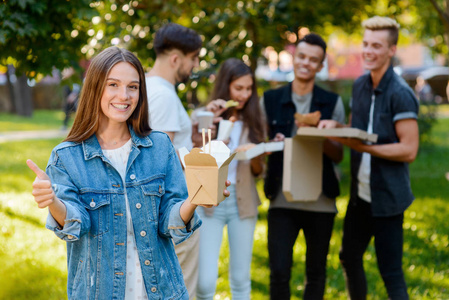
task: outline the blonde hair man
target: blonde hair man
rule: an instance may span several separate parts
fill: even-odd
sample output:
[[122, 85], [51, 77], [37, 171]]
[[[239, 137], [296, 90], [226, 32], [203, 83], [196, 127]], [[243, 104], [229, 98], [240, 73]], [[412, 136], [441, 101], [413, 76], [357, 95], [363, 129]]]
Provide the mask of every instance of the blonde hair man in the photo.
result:
[[[411, 88], [393, 70], [391, 60], [395, 53], [399, 29], [399, 23], [389, 18], [376, 16], [363, 22], [364, 30], [362, 55], [364, 66], [369, 72], [356, 80], [353, 87], [352, 117], [350, 126], [378, 134], [378, 141], [374, 144], [367, 144], [355, 139], [334, 139], [351, 148], [351, 193], [346, 215], [340, 259], [347, 279], [347, 288], [351, 299], [366, 299], [367, 285], [363, 265], [363, 254], [373, 236], [379, 269], [390, 299], [408, 299], [407, 289], [402, 269], [403, 239], [403, 214], [414, 199], [410, 186], [408, 166], [416, 157], [419, 144], [417, 117], [419, 107], [418, 102]], [[342, 125], [330, 120], [325, 120], [318, 125], [322, 128], [341, 127]]]

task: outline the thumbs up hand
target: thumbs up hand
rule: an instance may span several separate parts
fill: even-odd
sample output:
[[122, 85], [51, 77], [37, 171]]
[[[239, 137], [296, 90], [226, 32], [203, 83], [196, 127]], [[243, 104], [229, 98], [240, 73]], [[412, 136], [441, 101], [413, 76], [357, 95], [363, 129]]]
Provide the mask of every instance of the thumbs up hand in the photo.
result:
[[55, 194], [52, 188], [51, 181], [47, 174], [36, 165], [32, 160], [28, 159], [27, 162], [28, 167], [36, 174], [36, 178], [32, 185], [33, 187], [32, 193], [37, 203], [39, 208], [44, 208], [54, 203], [55, 199]]

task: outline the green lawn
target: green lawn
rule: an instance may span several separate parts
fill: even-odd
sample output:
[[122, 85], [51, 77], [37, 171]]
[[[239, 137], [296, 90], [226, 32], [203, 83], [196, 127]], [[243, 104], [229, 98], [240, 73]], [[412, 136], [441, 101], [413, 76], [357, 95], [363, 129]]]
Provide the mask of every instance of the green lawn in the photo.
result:
[[[65, 116], [64, 111], [46, 110], [34, 110], [32, 117], [25, 117], [7, 113], [0, 112], [0, 132], [11, 131], [22, 131], [37, 130], [58, 129], [62, 127]], [[71, 121], [73, 121], [74, 113], [71, 118]]]
[[[49, 231], [44, 228], [46, 211], [37, 208], [30, 193], [34, 176], [25, 163], [27, 158], [33, 159], [40, 167], [44, 169], [51, 150], [61, 140], [28, 141], [0, 144], [0, 221], [0, 299], [65, 299], [66, 264], [65, 243], [59, 240]], [[449, 197], [449, 183], [445, 178], [445, 173], [449, 171], [448, 159], [449, 155], [449, 119], [441, 119], [432, 131], [431, 142], [421, 145], [417, 160], [410, 166], [412, 186], [417, 199], [405, 214], [404, 269], [411, 299], [449, 299], [449, 229], [446, 222], [449, 214], [446, 208]], [[328, 261], [328, 279], [326, 291], [326, 299], [346, 299], [344, 280], [338, 258], [341, 241], [342, 222], [348, 197], [349, 172], [348, 151], [341, 166], [342, 176], [342, 195], [338, 200], [339, 213], [336, 220]], [[269, 201], [264, 199], [256, 229], [252, 270], [252, 299], [268, 299], [269, 272], [266, 245], [266, 213]], [[371, 244], [366, 255], [366, 268], [369, 285], [369, 299], [386, 299], [387, 296], [377, 269], [374, 249]], [[302, 234], [295, 247], [295, 265], [293, 269], [291, 287], [294, 295], [291, 299], [302, 299], [305, 248]], [[220, 259], [219, 279], [216, 299], [231, 299], [227, 275], [227, 244], [225, 240]], [[2, 117], [0, 124], [5, 124]], [[56, 128], [60, 125], [55, 122]]]

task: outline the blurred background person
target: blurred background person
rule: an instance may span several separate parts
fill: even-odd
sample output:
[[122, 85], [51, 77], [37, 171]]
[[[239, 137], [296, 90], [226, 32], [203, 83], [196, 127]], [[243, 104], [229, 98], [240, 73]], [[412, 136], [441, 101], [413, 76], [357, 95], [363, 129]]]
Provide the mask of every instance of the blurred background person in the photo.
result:
[[[198, 300], [206, 299], [210, 300], [214, 298], [218, 273], [218, 262], [222, 240], [224, 227], [227, 227], [230, 254], [229, 277], [232, 299], [250, 299], [251, 287], [250, 269], [252, 258], [253, 239], [260, 201], [254, 179], [264, 171], [264, 160], [261, 155], [250, 160], [234, 160], [229, 164], [228, 178], [231, 182], [230, 191], [230, 197], [216, 208], [204, 208], [199, 212], [203, 222], [200, 241], [199, 274], [197, 296]], [[255, 76], [251, 69], [242, 60], [232, 58], [225, 61], [219, 70], [213, 92], [211, 96], [212, 100], [205, 109], [226, 120], [231, 118], [235, 120], [228, 142], [228, 146], [232, 152], [245, 150], [251, 145], [265, 141], [265, 125], [261, 114], [257, 92]], [[238, 106], [231, 108], [225, 108], [226, 101], [231, 99], [238, 102]]]
[[63, 105], [64, 117], [62, 129], [65, 130], [68, 128], [71, 114], [76, 112], [78, 104], [78, 100], [81, 89], [80, 83], [76, 80], [77, 74], [76, 76], [75, 71], [72, 67], [62, 70], [62, 78], [61, 82], [63, 83]]
[[[189, 80], [193, 69], [199, 65], [199, 53], [202, 43], [200, 36], [193, 30], [174, 23], [170, 23], [157, 30], [154, 42], [154, 49], [156, 53], [156, 59], [153, 67], [146, 78], [150, 126], [154, 129], [165, 132], [170, 138], [176, 150], [183, 147], [192, 150], [192, 125], [189, 117], [176, 91], [175, 84], [185, 83]], [[190, 299], [195, 299], [198, 274], [199, 232], [195, 232], [194, 236], [185, 242], [175, 246], [176, 253], [182, 269], [186, 286], [189, 292]]]
[[434, 100], [433, 90], [429, 84], [422, 76], [418, 76], [416, 80], [415, 90], [415, 94], [419, 101], [424, 104], [428, 104], [433, 102]]
[[[282, 191], [283, 169], [283, 152], [272, 153], [268, 158], [267, 175], [265, 179], [265, 194], [270, 201], [268, 213], [268, 246], [270, 266], [270, 293], [271, 299], [290, 299], [290, 286], [291, 270], [293, 266], [293, 249], [301, 229], [304, 234], [307, 249], [305, 263], [305, 271], [306, 275], [303, 299], [322, 299], [325, 291], [327, 255], [335, 217], [337, 210], [335, 202], [340, 192], [338, 179], [335, 172], [334, 165], [343, 159], [343, 147], [339, 143], [326, 139], [323, 145], [322, 193], [315, 199], [303, 202], [299, 201], [288, 202]], [[322, 119], [332, 119], [341, 122], [345, 122], [345, 113], [343, 103], [339, 95], [325, 90], [315, 84], [316, 75], [323, 67], [323, 63], [326, 57], [326, 43], [319, 35], [312, 33], [303, 37], [298, 43], [294, 53], [293, 62], [295, 78], [292, 82], [280, 88], [265, 92], [262, 105], [266, 114], [269, 128], [269, 138], [278, 141], [295, 135], [299, 126], [311, 126], [297, 122], [294, 117], [295, 113], [304, 114], [319, 111]]]

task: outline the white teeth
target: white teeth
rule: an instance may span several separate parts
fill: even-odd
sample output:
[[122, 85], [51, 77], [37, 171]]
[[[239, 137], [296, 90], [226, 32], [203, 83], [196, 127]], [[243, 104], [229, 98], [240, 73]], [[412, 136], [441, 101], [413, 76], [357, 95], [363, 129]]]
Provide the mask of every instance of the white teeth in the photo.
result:
[[115, 108], [121, 109], [125, 109], [130, 105], [122, 104], [112, 104], [112, 106], [116, 107]]

